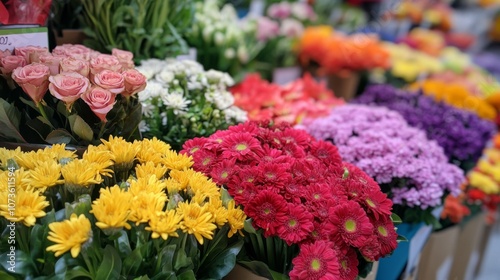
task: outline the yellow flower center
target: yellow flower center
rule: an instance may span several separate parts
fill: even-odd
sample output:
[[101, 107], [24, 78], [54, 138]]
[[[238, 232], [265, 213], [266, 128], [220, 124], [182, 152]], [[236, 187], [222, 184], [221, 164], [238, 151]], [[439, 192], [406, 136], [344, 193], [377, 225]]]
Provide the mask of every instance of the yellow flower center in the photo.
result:
[[295, 220], [290, 220], [288, 224], [289, 224], [290, 227], [295, 227], [297, 225], [297, 221]]
[[343, 269], [347, 269], [347, 263], [344, 259], [341, 263], [341, 265]]
[[374, 204], [372, 200], [368, 199], [366, 199], [366, 202], [370, 207], [375, 208], [376, 205]]
[[322, 197], [318, 194], [314, 194], [313, 198], [314, 196], [314, 199], [319, 199]]
[[378, 231], [382, 236], [387, 237], [388, 234], [386, 229], [382, 226], [380, 226], [376, 229], [378, 229]]
[[270, 214], [271, 210], [270, 212], [270, 209], [264, 209], [263, 213], [264, 212], [266, 214]]
[[348, 219], [345, 223], [344, 225], [346, 230], [349, 232], [353, 232], [356, 231], [356, 224], [354, 220], [350, 219]]
[[221, 177], [225, 179], [226, 178], [228, 177], [228, 172], [225, 171], [221, 173]]
[[209, 158], [205, 158], [202, 163], [204, 166], [208, 165], [211, 161], [211, 159]]
[[239, 151], [243, 151], [247, 149], [247, 145], [241, 143], [236, 145], [236, 150]]
[[313, 259], [311, 263], [311, 269], [316, 272], [320, 270], [321, 268], [321, 264], [319, 259]]
[[191, 149], [190, 152], [190, 153], [194, 153], [199, 150], [199, 147], [195, 147]]

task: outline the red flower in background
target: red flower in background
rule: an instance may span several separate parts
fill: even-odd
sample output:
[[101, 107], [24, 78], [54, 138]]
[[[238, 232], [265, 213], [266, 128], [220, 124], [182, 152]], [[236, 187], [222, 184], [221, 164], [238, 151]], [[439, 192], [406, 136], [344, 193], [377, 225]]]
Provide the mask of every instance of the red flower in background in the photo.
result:
[[45, 26], [49, 15], [52, 2], [52, 0], [32, 0], [28, 1], [24, 0], [9, 0], [4, 4], [0, 1], [0, 24], [37, 24], [41, 26]]

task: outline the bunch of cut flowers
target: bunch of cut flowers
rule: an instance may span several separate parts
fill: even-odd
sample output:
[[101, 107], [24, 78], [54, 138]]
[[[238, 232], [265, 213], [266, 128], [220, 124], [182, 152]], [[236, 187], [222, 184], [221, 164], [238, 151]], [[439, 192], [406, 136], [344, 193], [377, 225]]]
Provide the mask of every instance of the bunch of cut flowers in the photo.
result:
[[333, 74], [341, 72], [355, 72], [377, 68], [389, 68], [390, 57], [388, 53], [375, 35], [360, 34], [346, 35], [336, 32], [329, 26], [317, 26], [306, 28], [297, 46], [300, 63], [305, 67], [319, 67], [318, 74]]
[[481, 157], [483, 149], [494, 134], [496, 129], [493, 122], [483, 119], [471, 112], [466, 111], [453, 107], [441, 102], [437, 102], [431, 97], [420, 94], [412, 93], [397, 89], [388, 85], [377, 85], [369, 88], [354, 102], [361, 104], [368, 104], [386, 107], [399, 113], [409, 124], [426, 132], [428, 138], [436, 141], [443, 148], [446, 155], [451, 162], [461, 167], [466, 172], [474, 166], [477, 160]]
[[140, 134], [137, 128], [141, 118], [141, 107], [135, 95], [146, 87], [146, 78], [134, 68], [133, 56], [130, 52], [114, 49], [112, 55], [102, 54], [81, 45], [63, 45], [57, 47], [50, 53], [47, 48], [29, 46], [16, 48], [12, 54], [8, 51], [0, 52], [0, 128], [0, 140], [21, 143], [31, 143], [48, 144], [61, 143], [77, 145], [86, 145], [99, 143], [101, 138], [111, 135], [120, 135], [127, 139], [139, 139]]
[[300, 123], [304, 117], [312, 118], [327, 115], [330, 111], [332, 107], [344, 104], [343, 100], [336, 98], [332, 91], [327, 88], [324, 82], [318, 82], [312, 78], [310, 74], [306, 74], [301, 78], [294, 81], [286, 85], [282, 86], [264, 80], [257, 74], [250, 74], [241, 83], [231, 88], [237, 106], [248, 112], [249, 119], [254, 121], [271, 120], [277, 123], [283, 122], [296, 123]]
[[230, 3], [220, 7], [218, 0], [207, 0], [195, 2], [195, 10], [194, 21], [191, 29], [186, 35], [187, 41], [190, 47], [196, 48], [197, 56], [197, 61], [207, 68], [227, 72], [232, 76], [239, 79], [250, 66], [254, 58], [260, 50], [262, 46], [258, 42], [255, 35], [256, 31], [253, 25], [244, 24], [240, 21], [234, 8]]
[[4, 230], [1, 234], [0, 253], [4, 256], [14, 256], [14, 260], [3, 261], [0, 271], [3, 279], [32, 279], [41, 277], [71, 279], [119, 279], [123, 278], [160, 279], [221, 279], [233, 269], [236, 257], [244, 242], [238, 235], [243, 229], [246, 216], [211, 179], [191, 168], [193, 164], [191, 158], [171, 150], [168, 144], [156, 139], [127, 142], [122, 137], [111, 137], [97, 146], [90, 145], [81, 158], [77, 158], [74, 152], [66, 150], [64, 144], [56, 145], [35, 151], [25, 152], [0, 148], [0, 225]]
[[190, 60], [174, 61], [152, 60], [144, 60], [138, 70], [145, 74], [148, 79], [148, 84], [145, 90], [139, 93], [138, 98], [142, 105], [143, 118], [140, 125], [140, 129], [146, 137], [156, 137], [164, 140], [171, 144], [174, 149], [179, 150], [184, 142], [191, 138], [211, 135], [218, 130], [225, 129], [230, 125], [246, 121], [246, 113], [234, 105], [234, 99], [227, 88], [235, 83], [227, 73], [211, 70], [205, 71], [199, 63]]
[[448, 159], [439, 145], [434, 141], [428, 140], [424, 131], [412, 127], [397, 112], [381, 107], [372, 107], [361, 105], [346, 105], [334, 109], [329, 116], [304, 122], [303, 126], [314, 138], [330, 141], [338, 147], [340, 154], [345, 161], [355, 165], [372, 177], [379, 183], [383, 192], [387, 194], [394, 204], [395, 213], [401, 216], [403, 221], [410, 223], [417, 222], [423, 222], [439, 227], [438, 221], [433, 215], [432, 211], [442, 205], [444, 199], [448, 194], [457, 195], [459, 191], [459, 187], [464, 179], [463, 171], [453, 164], [448, 163]]
[[363, 276], [370, 270], [371, 262], [391, 253], [396, 247], [398, 238], [391, 215], [392, 203], [369, 176], [353, 165], [343, 162], [335, 146], [323, 141], [317, 141], [304, 131], [295, 129], [288, 124], [274, 125], [267, 123], [247, 122], [216, 133], [207, 138], [196, 138], [185, 143], [183, 153], [190, 155], [194, 158], [193, 168], [210, 176], [217, 183], [225, 186], [237, 205], [241, 205], [249, 219], [245, 224], [246, 254], [242, 256], [240, 264], [267, 277], [286, 275], [293, 279], [355, 279], [359, 275]]
[[301, 36], [306, 26], [314, 23], [317, 17], [311, 6], [307, 3], [299, 2], [284, 2], [275, 3], [269, 6], [267, 10], [267, 16], [249, 19], [247, 23], [255, 25], [257, 40], [264, 44], [261, 50], [255, 58], [256, 63], [259, 71], [263, 77], [269, 80], [272, 78], [272, 71], [277, 68], [291, 67], [297, 64], [294, 47]]

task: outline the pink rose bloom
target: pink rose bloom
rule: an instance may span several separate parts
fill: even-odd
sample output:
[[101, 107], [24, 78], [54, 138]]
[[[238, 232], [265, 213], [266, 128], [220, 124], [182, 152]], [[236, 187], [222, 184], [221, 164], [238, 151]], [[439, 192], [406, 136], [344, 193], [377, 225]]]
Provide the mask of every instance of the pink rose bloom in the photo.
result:
[[8, 55], [10, 56], [5, 56], [0, 58], [0, 72], [5, 75], [7, 75], [13, 72], [13, 70], [19, 67], [22, 67], [26, 65], [26, 61], [23, 56], [22, 56]]
[[12, 77], [14, 81], [16, 81], [35, 103], [37, 105], [42, 100], [48, 89], [49, 81], [50, 71], [49, 67], [43, 64], [33, 63], [23, 67], [19, 67], [13, 70]]
[[116, 57], [120, 62], [121, 63], [124, 70], [127, 69], [131, 69], [135, 67], [133, 60], [133, 56], [134, 56], [132, 52], [122, 50], [114, 48], [113, 50], [112, 48], [112, 55]]
[[46, 55], [42, 55], [39, 57], [40, 63], [47, 65], [49, 67], [51, 75], [55, 75], [59, 74], [60, 70], [60, 64], [61, 60], [65, 57], [59, 56], [55, 56], [51, 54], [44, 54]]
[[122, 68], [122, 66], [119, 60], [115, 56], [103, 54], [101, 54], [96, 57], [90, 60], [90, 67], [91, 75], [95, 75], [100, 72], [104, 70], [109, 70], [117, 72], [121, 72]]
[[66, 48], [65, 51], [67, 56], [72, 57], [76, 59], [87, 60], [87, 61], [91, 59], [91, 56], [92, 50], [82, 45], [72, 45]]
[[290, 18], [290, 19], [284, 19], [281, 25], [280, 34], [285, 36], [288, 37], [296, 38], [301, 36], [304, 30], [304, 26], [299, 21]]
[[15, 48], [14, 52], [15, 54], [16, 55], [23, 56], [27, 63], [28, 64], [32, 63], [33, 62], [39, 62], [39, 61], [38, 57], [43, 54], [47, 54], [49, 53], [48, 48], [44, 48], [32, 46], [26, 46], [28, 47], [23, 47]]
[[279, 32], [279, 24], [276, 22], [266, 17], [262, 17], [257, 20], [257, 39], [260, 41], [266, 41], [273, 38], [277, 36]]
[[73, 46], [70, 44], [62, 44], [64, 45], [57, 46], [52, 50], [52, 54], [54, 55], [61, 56], [67, 56], [67, 51], [70, 46]]
[[122, 74], [124, 78], [124, 81], [125, 89], [122, 95], [127, 96], [131, 96], [145, 89], [146, 85], [147, 79], [143, 74], [138, 71], [134, 69], [130, 69], [123, 72]]
[[279, 19], [283, 19], [288, 18], [291, 14], [291, 7], [289, 3], [287, 2], [280, 2], [282, 3], [277, 3], [270, 6], [268, 9], [267, 13], [269, 17]]
[[88, 105], [93, 112], [99, 117], [101, 121], [106, 122], [106, 116], [108, 112], [112, 109], [115, 103], [115, 95], [109, 91], [100, 87], [93, 87], [84, 93], [81, 97]]
[[103, 70], [95, 75], [94, 80], [94, 82], [96, 85], [108, 90], [113, 93], [115, 94], [119, 94], [123, 92], [125, 88], [125, 81], [124, 76], [120, 73], [114, 71], [108, 70]]
[[75, 101], [79, 99], [82, 94], [88, 89], [90, 84], [89, 80], [85, 77], [79, 74], [74, 72], [64, 73], [49, 77], [50, 84], [49, 85], [49, 90], [52, 95], [66, 104], [68, 111], [71, 111], [71, 107]]
[[292, 4], [291, 8], [291, 12], [293, 16], [300, 20], [308, 20], [315, 21], [317, 17], [313, 9], [309, 4], [305, 3], [295, 2], [297, 3]]
[[0, 51], [0, 58], [4, 58], [3, 57], [12, 55], [12, 54], [10, 50], [3, 50], [5, 51]]
[[60, 61], [60, 71], [61, 73], [66, 72], [75, 72], [85, 77], [89, 77], [89, 63], [86, 61], [68, 57], [69, 58], [65, 58]]

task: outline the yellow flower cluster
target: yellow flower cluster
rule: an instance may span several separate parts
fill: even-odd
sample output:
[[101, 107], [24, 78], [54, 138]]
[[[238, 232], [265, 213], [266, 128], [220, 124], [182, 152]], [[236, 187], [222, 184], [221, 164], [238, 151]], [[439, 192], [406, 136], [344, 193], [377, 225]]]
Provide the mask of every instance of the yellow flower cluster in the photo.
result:
[[419, 78], [419, 76], [437, 73], [443, 70], [444, 66], [438, 58], [432, 56], [417, 50], [412, 49], [406, 45], [389, 43], [384, 43], [384, 48], [390, 53], [391, 61], [391, 74], [395, 77], [403, 79], [407, 82], [413, 82]]
[[[169, 145], [156, 139], [147, 139], [130, 143], [119, 137], [111, 137], [98, 146], [90, 146], [79, 160], [73, 152], [66, 151], [64, 145], [58, 145], [34, 152], [24, 153], [19, 150], [0, 149], [0, 166], [4, 171], [0, 171], [0, 215], [11, 221], [22, 222], [27, 226], [33, 226], [38, 218], [45, 216], [47, 207], [55, 207], [47, 201], [58, 198], [54, 195], [50, 200], [46, 197], [55, 192], [69, 191], [75, 195], [75, 199], [82, 194], [91, 194], [94, 187], [101, 187], [98, 196], [93, 199], [90, 213], [78, 216], [71, 216], [69, 220], [50, 224], [49, 240], [56, 244], [47, 248], [58, 256], [70, 251], [72, 256], [76, 257], [84, 244], [92, 238], [92, 227], [89, 218], [92, 214], [96, 221], [95, 226], [108, 235], [143, 224], [146, 231], [150, 232], [153, 239], [160, 238], [166, 240], [170, 237], [177, 237], [182, 233], [194, 236], [200, 244], [212, 239], [217, 229], [227, 225], [229, 229], [228, 237], [241, 233], [246, 216], [240, 208], [236, 207], [233, 200], [223, 201], [220, 187], [204, 175], [191, 169], [193, 162], [191, 158], [171, 150]], [[13, 213], [9, 208], [9, 193], [10, 189], [15, 189], [16, 208]], [[21, 167], [14, 172], [9, 173], [7, 166], [11, 158]], [[14, 182], [10, 182], [8, 178], [15, 178]], [[124, 174], [123, 178], [118, 178], [120, 174]]]
[[500, 193], [500, 151], [496, 149], [489, 149], [485, 151], [486, 159], [481, 159], [478, 163], [475, 169], [468, 174], [467, 178], [471, 187], [479, 189], [488, 195]]
[[495, 119], [497, 112], [495, 108], [481, 98], [472, 94], [467, 88], [462, 85], [454, 83], [449, 83], [434, 79], [428, 79], [414, 84], [409, 88], [416, 89], [421, 89], [424, 94], [431, 96], [437, 101], [442, 101], [455, 107], [476, 113], [479, 117], [490, 120]]

